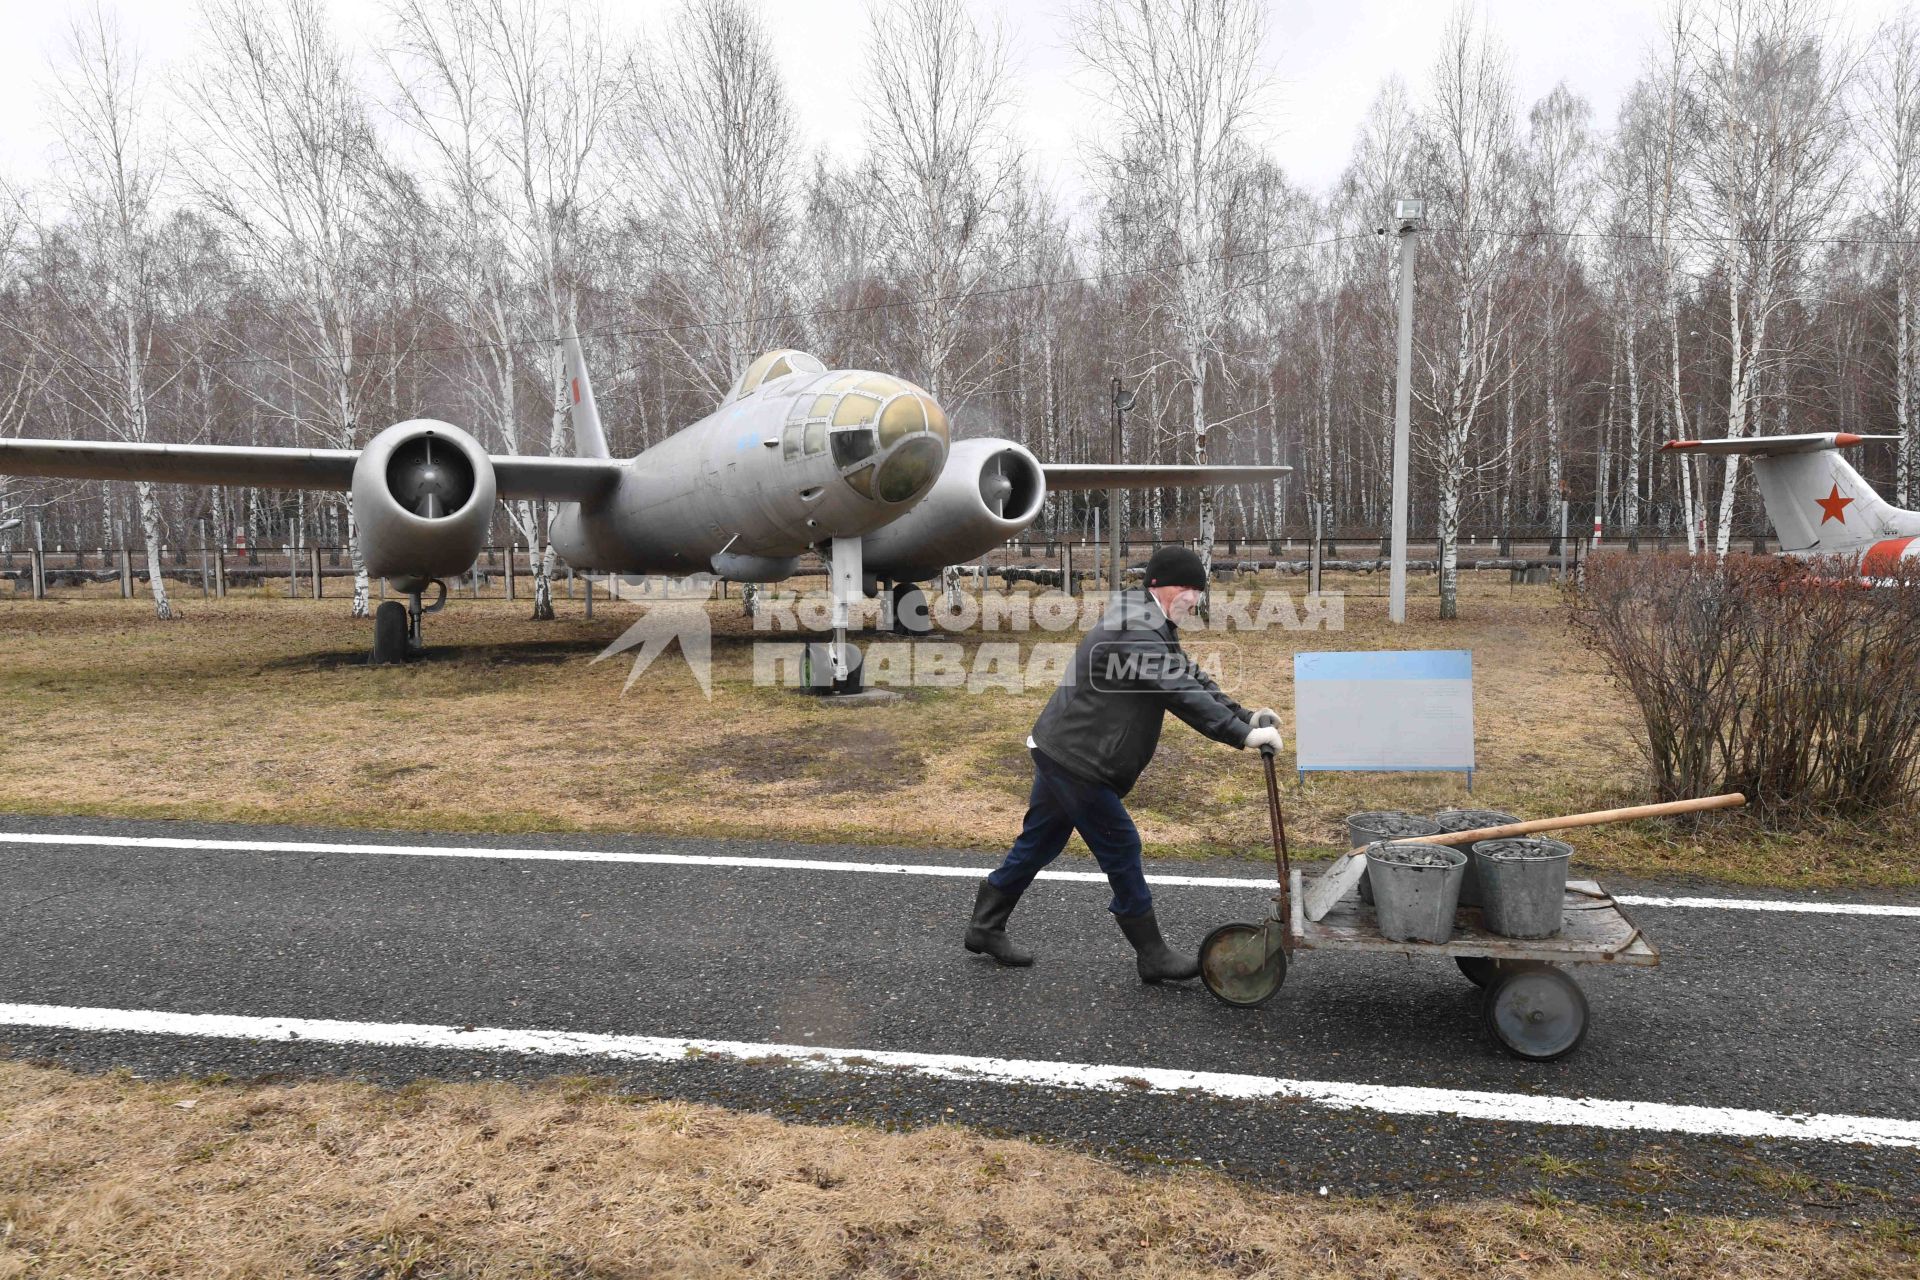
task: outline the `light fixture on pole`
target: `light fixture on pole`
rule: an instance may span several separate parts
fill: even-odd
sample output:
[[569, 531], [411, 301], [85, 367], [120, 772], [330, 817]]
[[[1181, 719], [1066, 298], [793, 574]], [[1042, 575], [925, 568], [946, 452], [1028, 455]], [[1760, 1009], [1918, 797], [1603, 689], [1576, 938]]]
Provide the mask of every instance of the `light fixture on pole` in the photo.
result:
[[1408, 458], [1410, 450], [1410, 389], [1412, 366], [1413, 271], [1415, 235], [1426, 226], [1426, 200], [1403, 198], [1394, 202], [1393, 219], [1399, 240], [1399, 306], [1395, 421], [1393, 443], [1390, 541], [1389, 620], [1396, 624], [1405, 622], [1408, 519]]
[[[1116, 596], [1123, 588], [1123, 576], [1121, 570], [1121, 516], [1120, 509], [1121, 489], [1116, 486], [1109, 489], [1107, 513], [1109, 546], [1108, 569], [1108, 587], [1110, 596]], [[1110, 460], [1117, 467], [1123, 460], [1122, 416], [1135, 404], [1135, 392], [1124, 387], [1117, 376], [1112, 379], [1111, 394], [1113, 409]]]
[[21, 527], [23, 521], [17, 518], [0, 522], [0, 533], [5, 533]]

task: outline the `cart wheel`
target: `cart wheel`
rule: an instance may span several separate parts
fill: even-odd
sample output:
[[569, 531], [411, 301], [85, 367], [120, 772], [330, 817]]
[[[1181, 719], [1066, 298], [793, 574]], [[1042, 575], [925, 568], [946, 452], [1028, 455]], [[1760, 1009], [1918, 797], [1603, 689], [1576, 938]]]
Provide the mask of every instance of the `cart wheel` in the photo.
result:
[[1579, 984], [1558, 969], [1545, 966], [1499, 972], [1499, 980], [1486, 993], [1483, 1015], [1488, 1031], [1514, 1056], [1533, 1061], [1551, 1061], [1570, 1053], [1582, 1043], [1589, 1027], [1588, 1005]]
[[1201, 977], [1208, 990], [1222, 1002], [1237, 1007], [1255, 1007], [1263, 1004], [1279, 991], [1285, 979], [1286, 959], [1283, 949], [1268, 950], [1266, 926], [1251, 924], [1227, 924], [1217, 928], [1207, 935], [1200, 948]]
[[1521, 971], [1552, 967], [1543, 962], [1527, 960], [1504, 960], [1491, 957], [1455, 956], [1456, 963], [1462, 974], [1477, 986], [1484, 989], [1495, 984], [1502, 975]]
[[1456, 964], [1462, 974], [1477, 987], [1487, 988], [1498, 978], [1498, 962], [1491, 957], [1481, 956], [1455, 956]]

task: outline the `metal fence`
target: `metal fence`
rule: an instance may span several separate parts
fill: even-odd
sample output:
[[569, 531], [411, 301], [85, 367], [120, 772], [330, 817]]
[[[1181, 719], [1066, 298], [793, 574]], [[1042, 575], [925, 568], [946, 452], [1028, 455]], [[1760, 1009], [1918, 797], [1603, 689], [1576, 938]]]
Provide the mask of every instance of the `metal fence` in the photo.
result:
[[[339, 546], [215, 547], [195, 545], [161, 549], [163, 578], [214, 599], [237, 587], [318, 599], [350, 593], [353, 571], [346, 550]], [[11, 583], [13, 597], [46, 598], [50, 590], [115, 583], [123, 597], [132, 597], [150, 578], [145, 548], [0, 548], [0, 583]], [[1371, 573], [1386, 569], [1388, 549], [1384, 538], [1356, 531], [1323, 538], [1317, 555], [1310, 539], [1220, 540], [1214, 544], [1214, 562], [1219, 571], [1312, 575], [1319, 571]], [[1474, 534], [1464, 537], [1456, 552], [1462, 571], [1509, 570], [1527, 575], [1572, 566], [1596, 551], [1631, 553], [1684, 550], [1684, 539], [1668, 535], [1615, 539], [1519, 537]], [[1104, 583], [1108, 576], [1106, 543], [1082, 539], [1019, 538], [989, 553], [962, 571], [1083, 589], [1088, 582]], [[530, 592], [534, 561], [525, 547], [485, 546], [472, 569], [447, 585], [454, 596], [514, 600]], [[1429, 541], [1409, 543], [1410, 572], [1437, 573], [1439, 544]], [[1140, 568], [1162, 542], [1134, 538], [1122, 544], [1122, 571]], [[568, 566], [558, 564], [552, 591], [570, 598], [592, 587]], [[1743, 539], [1739, 549], [1761, 554], [1778, 548], [1772, 539]], [[797, 577], [823, 576], [824, 561], [808, 556]], [[369, 589], [384, 599], [385, 583], [375, 579]]]

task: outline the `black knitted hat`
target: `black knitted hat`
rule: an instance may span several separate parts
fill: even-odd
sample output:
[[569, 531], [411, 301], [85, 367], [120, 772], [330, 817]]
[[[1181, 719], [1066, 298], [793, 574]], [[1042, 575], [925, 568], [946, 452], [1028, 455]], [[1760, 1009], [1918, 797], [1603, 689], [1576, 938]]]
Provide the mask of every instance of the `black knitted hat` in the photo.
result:
[[1155, 551], [1146, 566], [1145, 579], [1147, 587], [1181, 586], [1204, 591], [1208, 585], [1204, 567], [1198, 555], [1185, 546], [1169, 545]]

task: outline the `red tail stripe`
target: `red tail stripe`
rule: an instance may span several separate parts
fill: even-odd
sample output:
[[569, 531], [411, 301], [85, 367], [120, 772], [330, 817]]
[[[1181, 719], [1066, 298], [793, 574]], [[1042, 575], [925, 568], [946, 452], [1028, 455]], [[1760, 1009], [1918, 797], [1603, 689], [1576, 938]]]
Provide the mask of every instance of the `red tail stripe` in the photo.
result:
[[1891, 576], [1905, 556], [1907, 549], [1916, 539], [1910, 538], [1879, 541], [1867, 550], [1862, 561], [1862, 572], [1865, 577]]

